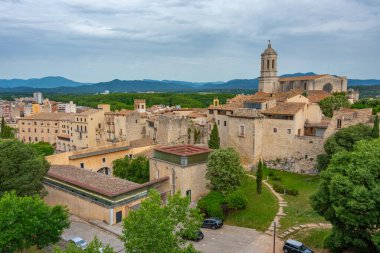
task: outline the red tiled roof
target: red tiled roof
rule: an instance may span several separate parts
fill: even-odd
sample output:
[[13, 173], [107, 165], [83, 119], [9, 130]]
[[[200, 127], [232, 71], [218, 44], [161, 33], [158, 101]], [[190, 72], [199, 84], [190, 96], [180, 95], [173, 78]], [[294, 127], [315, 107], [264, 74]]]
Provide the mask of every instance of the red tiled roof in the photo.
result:
[[276, 103], [278, 104], [274, 107], [266, 110], [262, 112], [262, 114], [269, 115], [294, 115], [298, 112], [305, 107], [306, 103], [302, 103], [286, 102], [282, 102], [280, 103]]
[[55, 179], [77, 186], [109, 197], [113, 197], [119, 195], [150, 185], [163, 181], [169, 179], [166, 177], [151, 181], [143, 184], [139, 184], [129, 181], [115, 177], [105, 175], [105, 174], [89, 171], [91, 170], [81, 169], [74, 166], [66, 165], [52, 165], [47, 173], [47, 177]]
[[180, 156], [189, 156], [198, 154], [207, 153], [211, 152], [212, 150], [206, 147], [203, 147], [191, 145], [174, 145], [176, 146], [171, 146], [161, 147], [155, 148], [155, 150], [160, 151], [166, 153], [174, 154]]

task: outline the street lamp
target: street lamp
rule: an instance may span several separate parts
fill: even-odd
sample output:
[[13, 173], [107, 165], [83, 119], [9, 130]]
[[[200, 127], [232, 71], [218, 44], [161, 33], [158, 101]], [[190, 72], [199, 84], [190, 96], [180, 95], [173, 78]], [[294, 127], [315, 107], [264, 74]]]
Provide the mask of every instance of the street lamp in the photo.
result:
[[273, 253], [275, 253], [275, 247], [276, 233], [276, 223], [274, 220], [273, 225], [274, 228], [273, 233]]

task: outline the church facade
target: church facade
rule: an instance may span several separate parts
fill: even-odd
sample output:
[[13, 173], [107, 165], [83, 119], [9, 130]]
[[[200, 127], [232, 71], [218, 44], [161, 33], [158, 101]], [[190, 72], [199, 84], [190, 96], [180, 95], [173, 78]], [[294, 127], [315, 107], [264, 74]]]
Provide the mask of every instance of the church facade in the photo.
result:
[[292, 90], [323, 90], [329, 93], [338, 92], [347, 92], [347, 78], [343, 76], [338, 76], [326, 74], [320, 75], [303, 76], [289, 77], [279, 78], [277, 75], [277, 66], [278, 54], [272, 47], [269, 40], [268, 46], [265, 50], [261, 55], [261, 74], [259, 80], [259, 91], [269, 93], [282, 92], [286, 92]]

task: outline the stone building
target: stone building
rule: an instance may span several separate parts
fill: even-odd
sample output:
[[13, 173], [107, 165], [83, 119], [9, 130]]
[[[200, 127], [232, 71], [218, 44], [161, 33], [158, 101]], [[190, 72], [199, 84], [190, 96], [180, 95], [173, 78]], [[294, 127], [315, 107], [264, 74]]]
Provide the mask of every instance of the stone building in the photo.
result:
[[108, 175], [112, 175], [113, 171], [113, 162], [114, 160], [123, 158], [127, 156], [131, 158], [137, 155], [144, 154], [151, 151], [154, 145], [152, 141], [148, 139], [138, 140], [130, 142], [120, 142], [98, 146], [75, 151], [69, 151], [56, 154], [46, 157], [48, 162], [53, 165], [68, 165]]
[[138, 208], [142, 200], [147, 196], [150, 189], [158, 187], [169, 179], [164, 177], [143, 184], [139, 184], [114, 177], [110, 177], [103, 174], [94, 172], [69, 165], [53, 165], [49, 170], [43, 182], [46, 190], [48, 194], [44, 198], [45, 202], [50, 205], [63, 205], [68, 207], [70, 213], [87, 220], [93, 220], [102, 221], [111, 225], [119, 223], [127, 216], [130, 211]]
[[197, 201], [202, 196], [206, 195], [208, 192], [206, 178], [207, 163], [208, 155], [212, 150], [205, 147], [190, 145], [176, 145], [172, 146], [166, 146], [155, 148], [153, 156], [150, 160], [150, 180], [158, 180], [164, 178], [168, 178], [170, 179], [159, 187], [160, 192], [170, 192], [172, 195], [177, 192], [181, 192], [181, 196], [188, 196], [193, 201]]
[[240, 95], [230, 100], [225, 105], [213, 106], [208, 107], [208, 120], [211, 130], [213, 123], [218, 126], [221, 147], [233, 147], [240, 153], [242, 161], [247, 164], [255, 164], [261, 159], [267, 160], [272, 167], [286, 169], [299, 172], [314, 172], [314, 167], [317, 155], [324, 152], [323, 145], [326, 139], [341, 128], [360, 123], [371, 124], [372, 117], [370, 109], [359, 110], [349, 109], [342, 109], [334, 113], [334, 117], [330, 120], [324, 117], [318, 103], [331, 94], [323, 90], [310, 90], [306, 93], [302, 90], [291, 90], [287, 92], [268, 93], [260, 92], [253, 95]]
[[22, 118], [18, 119], [18, 139], [23, 142], [27, 143], [36, 142], [47, 142], [53, 145], [57, 144], [56, 143], [56, 139], [58, 135], [63, 134], [63, 131], [67, 131], [63, 127], [64, 124], [60, 123], [68, 121], [69, 115], [62, 113], [54, 112], [56, 113], [42, 113], [36, 114]]
[[142, 116], [142, 114], [136, 111], [128, 110], [119, 110], [121, 111], [109, 112], [105, 113], [105, 128], [107, 141], [111, 142], [126, 141], [130, 141], [137, 140], [143, 138], [143, 129], [145, 126], [145, 120]]
[[327, 74], [321, 75], [304, 76], [288, 77], [279, 78], [277, 75], [277, 62], [278, 54], [272, 47], [269, 40], [268, 46], [265, 50], [261, 55], [261, 72], [259, 80], [259, 91], [262, 92], [272, 93], [279, 92], [286, 92], [290, 90], [297, 89], [306, 90], [304, 91], [313, 90], [323, 90], [329, 93], [336, 92], [347, 92], [347, 78]]

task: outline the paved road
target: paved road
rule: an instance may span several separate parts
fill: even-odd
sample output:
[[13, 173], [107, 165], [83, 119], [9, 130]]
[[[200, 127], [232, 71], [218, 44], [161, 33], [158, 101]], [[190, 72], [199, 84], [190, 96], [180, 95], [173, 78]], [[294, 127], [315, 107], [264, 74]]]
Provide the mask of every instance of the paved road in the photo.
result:
[[95, 236], [104, 244], [110, 244], [116, 252], [124, 253], [124, 248], [123, 243], [119, 240], [117, 236], [111, 233], [105, 231], [97, 227], [85, 222], [78, 219], [71, 219], [71, 225], [69, 229], [65, 230], [61, 237], [66, 240], [76, 236], [81, 237], [88, 242], [92, 241]]
[[[196, 249], [205, 253], [273, 253], [273, 237], [270, 236], [257, 231], [252, 229], [225, 225], [220, 229], [215, 230], [209, 229], [202, 229], [205, 236], [203, 240], [193, 243]], [[282, 252], [281, 248], [283, 244], [280, 242], [276, 242], [277, 246], [276, 249], [276, 253]]]
[[[195, 249], [205, 253], [273, 253], [273, 237], [253, 229], [225, 225], [220, 229], [215, 230], [209, 229], [202, 229], [205, 236], [205, 238], [199, 242], [194, 242]], [[116, 252], [124, 253], [124, 248], [122, 243], [115, 234], [106, 231], [96, 226], [90, 224], [73, 216], [71, 218], [71, 225], [69, 229], [65, 230], [62, 236], [66, 240], [76, 236], [82, 237], [84, 239], [89, 242], [96, 236], [105, 244], [109, 243], [113, 247]], [[276, 242], [277, 246], [276, 253], [282, 252], [283, 243], [279, 242]]]

